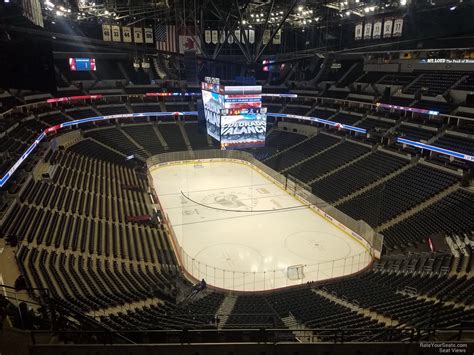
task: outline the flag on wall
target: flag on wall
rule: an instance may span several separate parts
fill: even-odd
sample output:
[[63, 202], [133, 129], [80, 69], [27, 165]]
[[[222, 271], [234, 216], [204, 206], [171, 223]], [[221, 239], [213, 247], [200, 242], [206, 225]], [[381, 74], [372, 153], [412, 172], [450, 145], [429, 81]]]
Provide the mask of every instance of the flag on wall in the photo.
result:
[[157, 44], [157, 49], [160, 50], [172, 52], [177, 52], [176, 41], [176, 29], [175, 25], [167, 26], [160, 24], [158, 24], [155, 28], [155, 37]]
[[142, 28], [140, 27], [134, 27], [133, 30], [134, 38], [134, 42], [137, 43], [143, 43], [143, 37]]
[[374, 23], [373, 30], [373, 39], [379, 39], [381, 38], [382, 28], [382, 20], [380, 19], [376, 19]]
[[106, 41], [111, 41], [111, 26], [106, 24], [103, 24], [102, 26], [103, 40]]
[[129, 27], [122, 27], [122, 32], [123, 42], [127, 43], [131, 43], [132, 41], [131, 32], [131, 28]]
[[360, 23], [358, 23], [355, 27], [355, 40], [361, 40], [362, 38], [362, 30], [363, 26], [361, 21]]
[[386, 19], [384, 23], [383, 38], [390, 38], [392, 35], [393, 19], [389, 18], [391, 19]]
[[151, 28], [146, 28], [144, 29], [145, 33], [145, 43], [149, 43], [150, 44], [154, 43], [153, 36], [153, 29]]
[[397, 18], [396, 20], [395, 18], [393, 29], [393, 37], [399, 37], [402, 35], [403, 27], [403, 18]]

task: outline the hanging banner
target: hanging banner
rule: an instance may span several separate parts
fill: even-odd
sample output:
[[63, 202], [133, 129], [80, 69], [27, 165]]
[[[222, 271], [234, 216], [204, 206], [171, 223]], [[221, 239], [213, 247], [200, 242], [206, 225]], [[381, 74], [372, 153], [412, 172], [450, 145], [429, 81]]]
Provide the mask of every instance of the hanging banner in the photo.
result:
[[205, 43], [210, 44], [211, 42], [211, 30], [205, 30]]
[[393, 19], [389, 18], [391, 19], [386, 19], [384, 22], [383, 38], [390, 38], [392, 35]]
[[364, 40], [371, 39], [372, 35], [372, 22], [367, 22], [364, 27]]
[[279, 29], [276, 33], [274, 37], [273, 38], [273, 44], [279, 45], [280, 43], [281, 45], [281, 29]]
[[250, 29], [248, 32], [248, 39], [251, 44], [253, 44], [255, 41], [255, 31], [254, 29]]
[[218, 42], [218, 31], [216, 30], [212, 30], [211, 36], [212, 40], [213, 45], [214, 44], [217, 44]]
[[263, 44], [268, 44], [270, 40], [271, 34], [270, 30], [268, 29], [266, 29], [263, 34], [263, 39], [262, 37]]
[[133, 30], [134, 38], [134, 42], [137, 43], [143, 43], [143, 37], [142, 28], [140, 27], [134, 27]]
[[122, 27], [122, 34], [123, 42], [127, 43], [131, 43], [132, 41], [131, 32], [131, 28], [129, 27]]
[[362, 38], [362, 30], [363, 26], [361, 21], [360, 23], [358, 23], [355, 27], [355, 40], [361, 40]]
[[112, 40], [115, 42], [119, 42], [121, 41], [120, 28], [119, 26], [114, 25], [110, 28], [112, 28]]
[[153, 33], [153, 29], [151, 28], [146, 28], [144, 29], [145, 35], [145, 43], [152, 44], [154, 43]]
[[111, 41], [111, 26], [109, 25], [104, 24], [102, 25], [103, 41]]
[[229, 33], [227, 39], [228, 37], [228, 43], [230, 44], [234, 43], [234, 38], [231, 33]]
[[196, 51], [196, 54], [201, 54], [201, 44], [199, 36], [195, 35], [180, 35], [179, 38], [179, 53], [183, 54], [186, 51]]
[[235, 30], [234, 33], [237, 41], [240, 42], [241, 40], [241, 35], [240, 30]]
[[394, 22], [393, 33], [393, 37], [399, 37], [402, 35], [403, 27], [403, 18], [396, 18]]
[[373, 34], [372, 38], [375, 39], [379, 39], [381, 38], [382, 28], [382, 20], [380, 19], [376, 19], [373, 26]]
[[225, 41], [225, 37], [226, 37], [225, 31], [221, 30], [223, 31], [220, 31], [220, 42], [222, 45]]

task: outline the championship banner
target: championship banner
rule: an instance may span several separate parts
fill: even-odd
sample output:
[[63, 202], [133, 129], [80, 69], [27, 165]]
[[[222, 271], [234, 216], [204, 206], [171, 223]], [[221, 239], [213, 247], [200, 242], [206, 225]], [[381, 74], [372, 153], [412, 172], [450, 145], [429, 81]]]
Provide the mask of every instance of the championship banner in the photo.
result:
[[137, 43], [143, 43], [143, 35], [142, 28], [140, 27], [134, 27], [133, 30], [134, 38], [134, 42]]
[[391, 19], [386, 19], [384, 23], [383, 38], [390, 38], [392, 35], [393, 19], [389, 18]]
[[221, 31], [220, 32], [220, 42], [222, 45], [225, 41], [226, 35], [224, 30], [223, 30]]
[[211, 35], [211, 40], [213, 44], [217, 44], [218, 42], [218, 31], [216, 30], [212, 30]]
[[403, 18], [398, 18], [394, 20], [393, 37], [399, 37], [402, 35], [403, 27]]
[[240, 42], [241, 40], [241, 35], [240, 30], [235, 30], [234, 33], [237, 41]]
[[248, 32], [248, 37], [249, 43], [253, 44], [255, 41], [255, 31], [254, 29], [250, 29]]
[[372, 35], [372, 24], [371, 22], [367, 22], [364, 27], [364, 40], [371, 39]]
[[281, 44], [281, 29], [279, 29], [276, 33], [274, 37], [273, 38], [273, 44], [277, 44], [277, 45]]
[[227, 38], [229, 44], [235, 43], [234, 42], [234, 36], [233, 38], [232, 33], [229, 33], [228, 37]]
[[145, 33], [145, 43], [149, 44], [153, 44], [154, 43], [153, 34], [153, 29], [151, 28], [146, 28], [144, 29]]
[[103, 41], [111, 41], [111, 26], [109, 25], [104, 24], [102, 25]]
[[123, 42], [127, 43], [131, 43], [132, 41], [131, 32], [131, 28], [129, 27], [122, 27], [122, 32]]
[[355, 40], [361, 40], [362, 38], [362, 34], [363, 26], [361, 22], [355, 26]]
[[271, 33], [269, 29], [266, 29], [263, 34], [263, 39], [262, 37], [263, 44], [267, 45], [270, 40], [271, 34]]
[[210, 44], [211, 42], [211, 31], [209, 30], [205, 30], [205, 34], [204, 32], [205, 36], [204, 35], [205, 39], [205, 43], [207, 44]]
[[113, 25], [112, 28], [112, 38], [113, 42], [119, 42], [121, 41], [120, 28], [119, 26]]
[[373, 28], [373, 34], [372, 38], [375, 39], [379, 39], [381, 38], [382, 28], [382, 20], [380, 19], [376, 19], [378, 20], [375, 20]]

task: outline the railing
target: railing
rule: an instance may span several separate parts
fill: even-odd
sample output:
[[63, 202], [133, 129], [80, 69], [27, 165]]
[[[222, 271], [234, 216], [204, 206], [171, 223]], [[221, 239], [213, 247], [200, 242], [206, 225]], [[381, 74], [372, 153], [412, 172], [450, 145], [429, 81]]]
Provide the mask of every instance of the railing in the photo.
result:
[[[407, 343], [423, 341], [438, 341], [441, 334], [443, 342], [470, 340], [474, 329], [470, 327], [459, 327], [446, 329], [440, 328], [318, 328], [296, 329], [280, 328], [262, 329], [250, 328], [228, 329], [197, 329], [175, 330], [131, 330], [109, 331], [54, 331], [56, 332], [38, 330], [32, 331], [31, 336], [33, 344], [40, 344], [49, 345], [50, 338], [44, 334], [50, 334], [63, 339], [70, 339], [75, 344], [124, 344], [124, 342], [114, 335], [120, 334], [131, 340], [136, 344], [187, 344], [236, 342], [255, 343], [285, 343], [302, 341], [306, 343], [343, 343], [356, 342], [385, 343], [390, 342]], [[292, 332], [298, 333], [296, 337]]]
[[314, 195], [302, 186], [293, 188], [289, 191], [287, 187], [296, 183], [289, 181], [287, 177], [273, 170], [256, 159], [249, 153], [242, 151], [200, 150], [202, 151], [192, 151], [173, 152], [156, 155], [146, 160], [149, 172], [150, 186], [154, 186], [150, 171], [157, 167], [166, 165], [172, 162], [174, 164], [191, 160], [195, 162], [202, 160], [233, 160], [250, 165], [258, 169], [275, 183], [294, 195], [304, 205], [312, 209], [333, 224], [342, 229], [365, 246], [365, 250], [358, 254], [334, 260], [310, 263], [303, 265], [304, 278], [294, 280], [288, 279], [287, 268], [255, 272], [248, 271], [244, 272], [216, 267], [204, 261], [187, 254], [180, 242], [167, 215], [160, 202], [159, 197], [155, 195], [161, 210], [178, 259], [183, 270], [190, 278], [197, 280], [205, 279], [210, 285], [219, 288], [237, 291], [261, 291], [296, 285], [310, 281], [319, 281], [332, 278], [349, 275], [362, 270], [369, 265], [373, 257], [379, 257], [382, 245], [381, 236], [363, 221], [356, 221]]

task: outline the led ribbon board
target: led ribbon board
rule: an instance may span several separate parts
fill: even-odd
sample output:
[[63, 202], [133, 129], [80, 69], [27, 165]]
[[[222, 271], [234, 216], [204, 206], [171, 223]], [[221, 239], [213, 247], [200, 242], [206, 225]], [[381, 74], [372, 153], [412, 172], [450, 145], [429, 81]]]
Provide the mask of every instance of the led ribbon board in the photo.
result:
[[410, 107], [394, 105], [390, 104], [382, 103], [376, 103], [376, 107], [381, 107], [389, 109], [393, 109], [397, 110], [406, 111], [424, 114], [431, 115], [435, 115], [433, 116], [439, 115], [439, 111], [423, 109], [414, 107]]
[[81, 124], [83, 123], [90, 122], [107, 120], [119, 118], [128, 118], [152, 116], [154, 117], [161, 116], [197, 116], [197, 111], [190, 111], [188, 112], [148, 112], [140, 113], [118, 114], [113, 115], [92, 117], [88, 118], [65, 122], [45, 129], [35, 140], [31, 146], [27, 149], [13, 166], [4, 174], [0, 180], [0, 188], [2, 188], [18, 168], [28, 157], [45, 137], [47, 134], [55, 132], [63, 128]]
[[295, 118], [301, 120], [320, 123], [335, 127], [339, 129], [343, 129], [353, 131], [355, 132], [367, 134], [367, 130], [365, 129], [337, 122], [326, 120], [315, 117], [303, 116], [291, 114], [277, 113], [268, 113], [267, 115], [271, 117], [290, 118]]
[[396, 140], [400, 143], [419, 148], [435, 152], [454, 157], [460, 159], [469, 161], [474, 162], [474, 156], [461, 153], [457, 152], [447, 149], [419, 142], [413, 141], [403, 138], [398, 137]]

